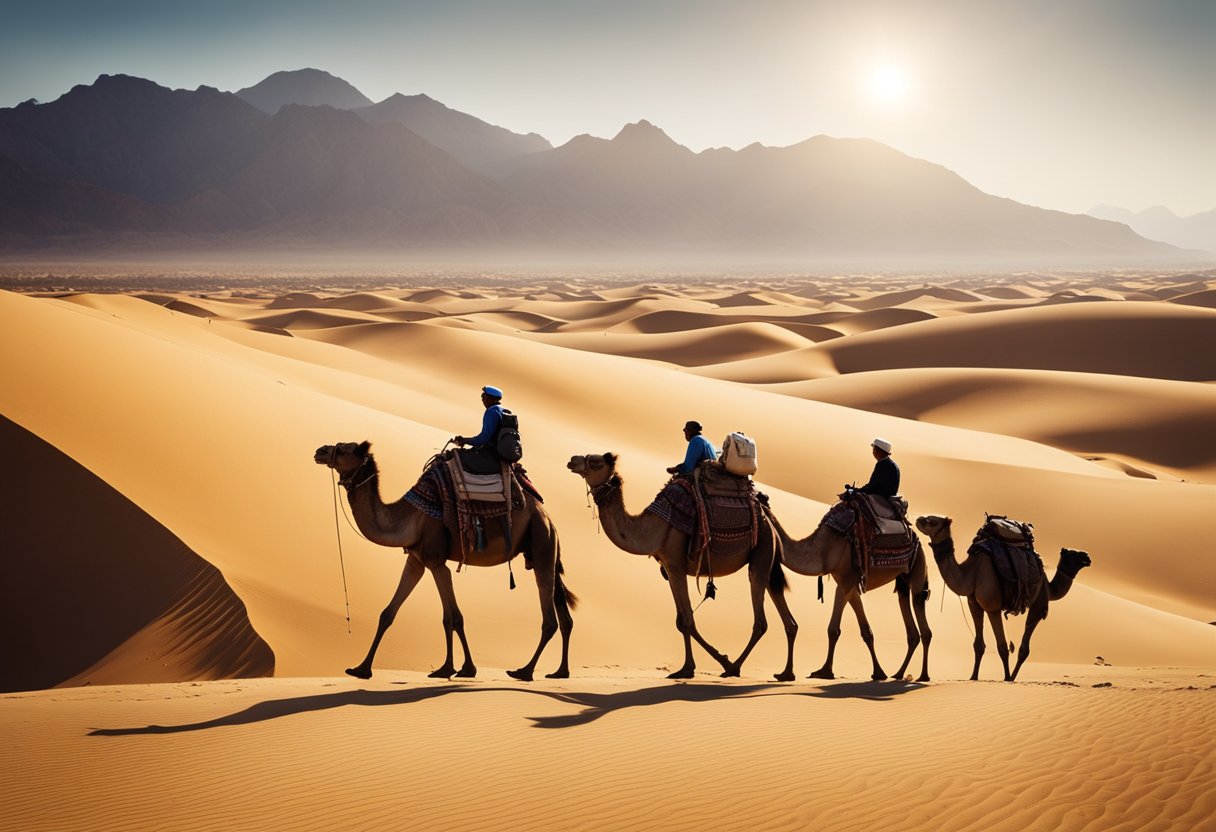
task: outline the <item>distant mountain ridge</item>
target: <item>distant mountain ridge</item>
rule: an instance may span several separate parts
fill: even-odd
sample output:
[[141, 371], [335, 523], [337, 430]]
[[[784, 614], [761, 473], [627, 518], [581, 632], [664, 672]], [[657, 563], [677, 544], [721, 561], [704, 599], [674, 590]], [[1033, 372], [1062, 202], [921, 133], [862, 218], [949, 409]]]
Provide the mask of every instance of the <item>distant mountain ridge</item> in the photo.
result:
[[1139, 212], [1113, 206], [1100, 205], [1087, 212], [1090, 216], [1129, 225], [1137, 234], [1152, 240], [1157, 240], [1181, 247], [1216, 252], [1216, 208], [1181, 218], [1164, 206], [1154, 206]]
[[351, 84], [325, 71], [309, 68], [299, 70], [275, 72], [255, 85], [238, 90], [235, 94], [241, 99], [272, 116], [282, 107], [291, 104], [310, 106], [328, 106], [338, 109], [352, 109], [369, 105], [373, 102]]
[[1121, 224], [1035, 208], [983, 193], [949, 170], [866, 139], [813, 138], [789, 147], [752, 146], [692, 152], [646, 120], [627, 125], [611, 140], [582, 135], [555, 149], [540, 136], [513, 134], [423, 96], [392, 96], [379, 104], [349, 108], [284, 103], [268, 114], [239, 95], [207, 87], [174, 91], [143, 79], [104, 75], [48, 104], [26, 103], [0, 112], [0, 240], [7, 248], [124, 245], [138, 239], [141, 246], [262, 247], [266, 246], [523, 248], [611, 252], [697, 252], [703, 256], [858, 258], [875, 257], [1161, 257], [1177, 250], [1143, 239]]

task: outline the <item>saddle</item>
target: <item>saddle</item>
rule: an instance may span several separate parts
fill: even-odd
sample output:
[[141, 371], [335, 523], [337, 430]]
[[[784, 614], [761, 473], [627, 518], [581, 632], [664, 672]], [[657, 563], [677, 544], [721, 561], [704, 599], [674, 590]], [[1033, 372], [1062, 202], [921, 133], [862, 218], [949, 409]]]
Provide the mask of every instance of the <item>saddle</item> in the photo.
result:
[[[464, 463], [467, 454], [461, 451], [453, 450], [450, 458], [446, 461], [458, 499], [488, 502], [506, 502], [510, 501], [512, 480], [510, 466], [504, 462], [499, 462], [500, 469], [495, 473], [471, 472]], [[519, 501], [522, 506], [522, 493]]]
[[748, 497], [754, 494], [754, 484], [749, 476], [733, 474], [718, 462], [710, 460], [705, 460], [695, 469], [694, 478], [705, 495], [711, 497]]
[[1034, 548], [1033, 525], [997, 515], [987, 515], [984, 523], [977, 532], [968, 551], [968, 555], [989, 557], [1001, 582], [1002, 608], [1007, 615], [1021, 615], [1041, 592], [1046, 577], [1045, 570], [1040, 557]]
[[676, 476], [669, 481], [646, 509], [689, 536], [689, 550], [695, 565], [695, 574], [701, 574], [703, 565], [708, 572], [708, 560], [714, 556], [728, 556], [754, 548], [758, 541], [760, 509], [753, 481], [748, 477], [732, 475], [715, 462], [705, 461], [695, 470], [692, 478]]
[[898, 495], [887, 498], [850, 489], [839, 496], [841, 500], [833, 506], [822, 522], [850, 540], [855, 568], [859, 576], [859, 590], [865, 592], [870, 569], [899, 569], [904, 572], [910, 571], [913, 557], [918, 547], [918, 541], [911, 525], [907, 520], [908, 503]]
[[435, 456], [427, 463], [419, 480], [405, 495], [406, 500], [429, 516], [442, 521], [460, 548], [462, 567], [469, 553], [486, 549], [487, 530], [491, 523], [499, 523], [507, 540], [512, 539], [511, 512], [525, 505], [524, 489], [540, 500], [522, 468], [499, 461], [499, 472], [491, 474], [470, 473], [461, 458], [466, 452], [453, 450]]

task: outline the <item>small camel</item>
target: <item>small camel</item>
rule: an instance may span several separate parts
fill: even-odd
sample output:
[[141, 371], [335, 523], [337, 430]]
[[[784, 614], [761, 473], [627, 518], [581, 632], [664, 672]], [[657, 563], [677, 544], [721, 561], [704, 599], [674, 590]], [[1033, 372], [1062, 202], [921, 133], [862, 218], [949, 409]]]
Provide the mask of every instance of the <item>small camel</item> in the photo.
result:
[[990, 557], [983, 555], [969, 555], [961, 564], [956, 560], [951, 518], [930, 515], [919, 517], [916, 522], [917, 529], [928, 537], [939, 569], [947, 586], [958, 595], [966, 597], [975, 625], [975, 661], [970, 680], [977, 680], [981, 661], [985, 650], [983, 630], [983, 614], [987, 613], [997, 644], [1004, 670], [1004, 681], [1014, 681], [1021, 667], [1029, 655], [1031, 638], [1038, 624], [1047, 616], [1049, 602], [1059, 600], [1067, 594], [1080, 570], [1091, 565], [1091, 559], [1086, 552], [1062, 548], [1056, 572], [1050, 581], [1043, 581], [1039, 592], [1030, 604], [1017, 662], [1011, 674], [1009, 667], [1009, 643], [1005, 635], [1002, 618], [1003, 605], [1000, 579]]
[[[402, 605], [427, 569], [431, 572], [441, 597], [447, 654], [443, 665], [428, 675], [433, 678], [470, 678], [476, 675], [447, 561], [461, 561], [461, 552], [442, 522], [428, 516], [402, 498], [391, 504], [384, 504], [379, 493], [378, 469], [367, 441], [324, 446], [316, 450], [313, 461], [338, 471], [359, 531], [373, 543], [406, 550], [406, 561], [397, 590], [380, 615], [377, 630], [365, 660], [345, 673], [363, 680], [372, 677], [372, 662], [384, 635]], [[511, 512], [512, 539], [508, 547], [503, 530], [490, 523], [486, 531], [486, 549], [465, 555], [466, 566], [494, 566], [506, 563], [514, 556], [527, 551], [535, 574], [542, 615], [541, 640], [528, 664], [507, 673], [513, 678], [531, 682], [536, 665], [548, 642], [560, 627], [562, 642], [561, 666], [546, 678], [569, 678], [568, 651], [573, 622], [571, 612], [578, 600], [565, 586], [557, 531], [541, 505], [526, 491], [524, 506]], [[464, 654], [463, 666], [456, 671], [453, 661], [453, 631], [459, 638]]]
[[[797, 625], [784, 598], [786, 584], [774, 532], [761, 515], [757, 546], [730, 556], [714, 556], [699, 567], [688, 552], [688, 536], [653, 513], [630, 515], [624, 505], [623, 482], [616, 470], [618, 458], [613, 452], [600, 455], [572, 456], [567, 467], [585, 480], [598, 505], [600, 520], [606, 535], [617, 547], [632, 554], [651, 556], [658, 560], [671, 590], [677, 611], [676, 626], [683, 637], [685, 652], [684, 665], [669, 675], [668, 679], [689, 679], [696, 669], [690, 640], [695, 639], [723, 669], [722, 677], [739, 676], [743, 663], [768, 628], [763, 606], [766, 590], [777, 608], [786, 632], [788, 647], [787, 666], [774, 677], [779, 681], [793, 681], [793, 651]], [[748, 565], [754, 621], [750, 640], [740, 656], [733, 662], [709, 644], [696, 627], [688, 586], [689, 575], [720, 577], [739, 571], [744, 565]]]
[[[855, 567], [849, 540], [821, 522], [811, 535], [801, 540], [792, 539], [770, 510], [769, 515], [780, 537], [783, 563], [794, 572], [810, 576], [831, 575], [836, 587], [832, 611], [828, 629], [828, 652], [823, 666], [811, 674], [809, 678], [834, 679], [834, 652], [841, 633], [841, 620], [846, 602], [852, 607], [857, 618], [862, 638], [872, 658], [872, 680], [882, 680], [888, 678], [879, 663], [874, 646], [874, 636], [865, 613], [860, 590], [860, 577]], [[917, 681], [929, 682], [928, 657], [932, 634], [925, 612], [928, 589], [926, 558], [918, 540], [909, 570], [889, 568], [872, 568], [867, 575], [866, 589], [874, 589], [894, 580], [907, 637], [907, 653], [894, 678], [902, 679], [919, 643], [923, 649], [922, 669]]]

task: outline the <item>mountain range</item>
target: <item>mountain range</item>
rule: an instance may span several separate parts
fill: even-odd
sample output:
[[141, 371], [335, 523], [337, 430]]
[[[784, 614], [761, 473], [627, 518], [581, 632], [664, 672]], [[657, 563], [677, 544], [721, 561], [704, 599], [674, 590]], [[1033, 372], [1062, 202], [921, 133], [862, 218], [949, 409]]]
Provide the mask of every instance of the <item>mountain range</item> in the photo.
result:
[[697, 252], [701, 255], [855, 260], [906, 257], [949, 259], [1005, 258], [1114, 259], [1180, 256], [1178, 249], [1140, 237], [1123, 223], [1035, 208], [983, 193], [949, 170], [872, 141], [818, 136], [792, 146], [690, 151], [647, 120], [627, 125], [611, 140], [582, 135], [557, 148], [535, 133], [521, 135], [454, 110], [424, 95], [394, 95], [374, 104], [347, 82], [316, 69], [277, 73], [234, 94], [203, 86], [193, 91], [168, 89], [146, 79], [107, 74], [48, 103], [29, 102], [0, 111], [0, 242], [6, 250], [115, 247], [222, 249], [270, 247], [525, 249], [573, 252]]
[[1139, 212], [1103, 204], [1086, 212], [1091, 216], [1102, 219], [1126, 224], [1138, 234], [1148, 239], [1162, 241], [1182, 248], [1200, 249], [1216, 253], [1216, 208], [1181, 218], [1164, 206], [1154, 206]]

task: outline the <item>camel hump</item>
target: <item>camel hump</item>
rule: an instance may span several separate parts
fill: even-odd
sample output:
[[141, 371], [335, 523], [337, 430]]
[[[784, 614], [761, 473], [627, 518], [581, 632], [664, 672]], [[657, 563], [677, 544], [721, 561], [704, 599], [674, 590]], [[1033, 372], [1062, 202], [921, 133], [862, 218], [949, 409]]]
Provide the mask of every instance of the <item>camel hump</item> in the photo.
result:
[[1039, 593], [1045, 578], [1045, 572], [1041, 559], [1033, 546], [1033, 528], [1031, 524], [1017, 521], [1001, 515], [987, 515], [969, 550], [968, 554], [988, 556], [1001, 582], [1002, 608], [1009, 614], [1018, 615], [1024, 612]]

